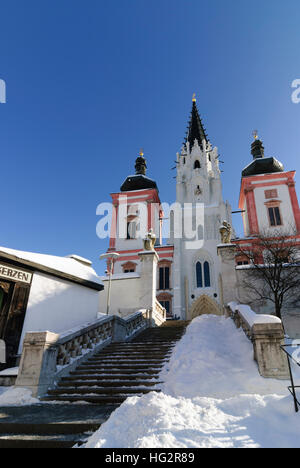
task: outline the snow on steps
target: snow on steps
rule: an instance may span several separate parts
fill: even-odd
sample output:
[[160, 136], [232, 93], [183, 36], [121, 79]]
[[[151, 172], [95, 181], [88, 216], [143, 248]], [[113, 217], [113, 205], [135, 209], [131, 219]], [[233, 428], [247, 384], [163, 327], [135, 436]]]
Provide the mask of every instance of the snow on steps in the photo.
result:
[[185, 330], [186, 322], [168, 322], [163, 326], [146, 330], [131, 342], [113, 343], [91, 358], [79, 365], [69, 376], [62, 379], [55, 389], [49, 389], [48, 393], [42, 400], [49, 401], [84, 402], [96, 404], [120, 404], [130, 396], [140, 396], [152, 391], [159, 392], [158, 384], [161, 383], [159, 375], [164, 365], [170, 358], [173, 347], [182, 336]]

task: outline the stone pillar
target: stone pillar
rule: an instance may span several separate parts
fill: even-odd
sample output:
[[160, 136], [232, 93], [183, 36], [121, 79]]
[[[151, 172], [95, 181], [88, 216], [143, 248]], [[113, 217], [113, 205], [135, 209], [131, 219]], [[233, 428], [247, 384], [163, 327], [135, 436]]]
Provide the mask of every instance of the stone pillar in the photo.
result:
[[149, 310], [152, 313], [155, 309], [156, 298], [157, 284], [157, 266], [159, 258], [156, 252], [154, 250], [150, 251], [144, 251], [138, 254], [140, 258], [141, 264], [141, 281], [139, 305], [140, 308]]
[[46, 394], [49, 386], [53, 384], [53, 377], [56, 371], [56, 364], [58, 347], [53, 346], [58, 342], [59, 334], [48, 332], [31, 332], [26, 334], [23, 345], [23, 351], [15, 387], [25, 387], [31, 389], [33, 397], [40, 397]]
[[221, 298], [223, 307], [226, 307], [229, 302], [237, 301], [237, 280], [235, 266], [235, 258], [236, 244], [222, 244], [217, 247], [217, 252], [221, 259], [221, 270], [220, 274], [221, 278], [220, 283], [220, 287], [222, 287], [222, 291], [220, 291]]
[[0, 340], [0, 364], [5, 364], [6, 362], [6, 346], [4, 341], [2, 340]]
[[285, 354], [281, 349], [280, 346], [284, 344], [284, 331], [281, 323], [262, 323], [252, 325], [252, 338], [254, 349], [254, 358], [257, 362], [260, 374], [264, 377], [268, 378], [285, 379], [289, 379], [289, 374], [287, 358]]

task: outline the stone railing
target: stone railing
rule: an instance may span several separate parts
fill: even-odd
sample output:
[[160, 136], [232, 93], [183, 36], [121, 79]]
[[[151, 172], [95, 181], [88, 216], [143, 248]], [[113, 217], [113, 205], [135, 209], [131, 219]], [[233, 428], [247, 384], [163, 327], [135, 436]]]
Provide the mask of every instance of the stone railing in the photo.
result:
[[158, 326], [162, 324], [162, 323], [166, 321], [166, 309], [161, 305], [157, 299], [156, 298], [155, 305], [154, 316], [153, 318], [155, 322]]
[[141, 310], [134, 314], [123, 319], [125, 321], [126, 325], [126, 337], [125, 341], [129, 339], [131, 339], [145, 329], [151, 326], [150, 319], [149, 311], [147, 310]]
[[153, 325], [148, 310], [141, 310], [124, 319], [114, 316], [103, 317], [91, 323], [85, 324], [60, 335], [49, 332], [31, 332], [26, 334], [23, 345], [23, 349], [16, 386], [30, 388], [33, 395], [40, 397], [46, 394], [49, 388], [53, 387], [61, 378], [67, 375], [73, 370], [82, 362], [112, 342], [123, 342], [129, 341], [145, 329]]
[[113, 334], [113, 317], [108, 317], [110, 318], [97, 320], [95, 323], [92, 323], [75, 331], [72, 330], [61, 335], [57, 343], [58, 350], [57, 355], [57, 368], [68, 365], [75, 359], [83, 355], [99, 345], [108, 343], [112, 340]]
[[284, 342], [284, 332], [281, 320], [274, 316], [256, 314], [249, 306], [234, 303], [230, 303], [226, 308], [226, 315], [231, 317], [238, 328], [242, 328], [244, 332], [253, 345], [254, 359], [257, 362], [259, 371], [262, 376], [267, 378], [284, 379], [289, 379], [288, 363], [286, 357], [280, 347]]

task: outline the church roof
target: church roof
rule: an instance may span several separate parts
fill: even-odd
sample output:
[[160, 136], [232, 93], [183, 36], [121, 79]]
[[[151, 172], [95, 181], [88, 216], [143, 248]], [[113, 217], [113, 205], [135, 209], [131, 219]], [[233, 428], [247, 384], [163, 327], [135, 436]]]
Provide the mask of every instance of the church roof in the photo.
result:
[[188, 141], [190, 145], [190, 149], [192, 149], [196, 139], [201, 148], [203, 139], [208, 143], [208, 138], [200, 116], [196, 103], [196, 99], [193, 97], [193, 102], [191, 114], [186, 138], [184, 144], [186, 145]]
[[264, 158], [264, 147], [262, 141], [258, 139], [256, 133], [255, 140], [251, 146], [251, 152], [253, 157], [253, 161], [242, 171], [242, 177], [247, 177], [249, 176], [266, 174], [282, 172], [284, 171], [284, 167], [281, 162], [276, 159], [277, 158], [272, 157]]
[[135, 174], [137, 175], [132, 175], [128, 176], [124, 182], [121, 187], [121, 192], [133, 191], [145, 189], [157, 189], [157, 185], [155, 181], [143, 175], [141, 175]]
[[242, 176], [245, 177], [256, 175], [260, 175], [265, 174], [282, 172], [284, 171], [284, 167], [281, 162], [279, 162], [276, 158], [272, 157], [268, 157], [270, 158], [266, 158], [256, 159], [249, 164], [242, 172]]

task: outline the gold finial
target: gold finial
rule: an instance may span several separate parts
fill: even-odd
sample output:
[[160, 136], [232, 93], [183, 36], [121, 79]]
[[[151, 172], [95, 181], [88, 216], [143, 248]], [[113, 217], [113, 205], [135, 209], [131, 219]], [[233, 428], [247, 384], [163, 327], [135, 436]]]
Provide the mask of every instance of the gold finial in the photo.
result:
[[141, 158], [142, 157], [144, 156], [144, 152], [142, 147], [139, 154]]
[[195, 102], [196, 102], [196, 93], [194, 93], [193, 96], [192, 101]]
[[256, 130], [254, 130], [252, 134], [254, 138], [254, 140], [257, 140], [258, 138], [258, 131]]

